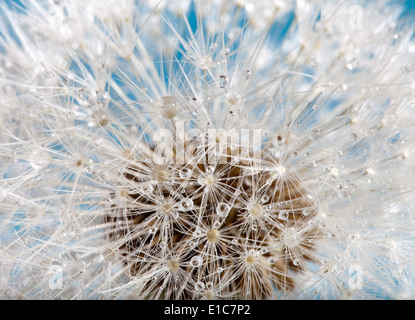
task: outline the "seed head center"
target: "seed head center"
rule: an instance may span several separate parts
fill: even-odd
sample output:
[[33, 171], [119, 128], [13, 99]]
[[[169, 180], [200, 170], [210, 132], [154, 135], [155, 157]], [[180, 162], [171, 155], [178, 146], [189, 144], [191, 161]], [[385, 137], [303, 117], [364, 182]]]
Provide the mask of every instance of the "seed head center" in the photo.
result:
[[264, 215], [264, 210], [262, 206], [258, 203], [254, 203], [256, 202], [252, 203], [249, 203], [247, 207], [249, 212], [252, 216], [254, 218], [258, 218]]
[[178, 262], [175, 260], [170, 260], [167, 265], [169, 270], [172, 272], [174, 272], [178, 271], [179, 267], [180, 267]]
[[219, 231], [215, 229], [212, 229], [208, 231], [206, 235], [207, 238], [210, 243], [214, 244], [218, 242], [220, 238], [220, 233]]

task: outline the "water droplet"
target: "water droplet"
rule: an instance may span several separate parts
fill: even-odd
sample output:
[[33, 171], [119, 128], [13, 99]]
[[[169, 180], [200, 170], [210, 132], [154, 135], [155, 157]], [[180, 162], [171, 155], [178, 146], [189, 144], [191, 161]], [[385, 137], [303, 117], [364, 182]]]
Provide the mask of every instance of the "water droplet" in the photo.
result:
[[41, 149], [36, 149], [27, 156], [27, 159], [32, 167], [35, 169], [39, 169], [44, 167], [51, 163], [52, 163], [53, 160], [45, 150]]
[[172, 211], [172, 213], [171, 213], [173, 218], [175, 219], [179, 218], [179, 213], [176, 211]]
[[185, 168], [181, 170], [180, 169], [179, 174], [180, 178], [185, 179], [189, 179], [191, 177], [192, 171], [190, 169], [186, 168]]
[[346, 198], [348, 195], [347, 191], [343, 188], [340, 188], [337, 193], [339, 198]]
[[150, 176], [151, 179], [156, 182], [161, 183], [167, 182], [169, 180], [170, 176], [169, 168], [167, 166], [163, 165], [156, 165], [155, 167], [151, 169]]
[[262, 202], [260, 203], [264, 203], [263, 204], [268, 202], [270, 198], [268, 195], [264, 195], [262, 196], [260, 201]]
[[278, 219], [279, 218], [281, 220], [287, 220], [289, 217], [289, 212], [284, 210], [281, 210], [279, 213]]
[[219, 203], [217, 207], [216, 212], [220, 217], [226, 217], [228, 214], [230, 210], [230, 206], [226, 203], [222, 203], [224, 202], [220, 203]]
[[219, 78], [219, 86], [220, 88], [224, 88], [227, 84], [228, 79], [227, 78], [225, 75], [220, 75]]
[[250, 78], [251, 74], [250, 70], [246, 70], [245, 75], [245, 79], [248, 80]]
[[203, 263], [203, 258], [200, 256], [195, 256], [193, 257], [192, 257], [190, 262], [191, 266], [196, 267], [200, 267]]
[[226, 102], [230, 104], [231, 105], [239, 105], [241, 102], [241, 97], [238, 93], [234, 92], [230, 92], [226, 97]]
[[196, 290], [200, 291], [204, 290], [205, 286], [203, 282], [197, 281], [199, 282], [196, 282], [195, 286]]
[[300, 264], [300, 260], [297, 258], [293, 260], [293, 264], [296, 266], [298, 266]]
[[221, 224], [219, 220], [217, 220], [213, 223], [212, 228], [215, 229], [219, 229], [219, 228]]
[[202, 232], [201, 229], [197, 228], [193, 233], [193, 236], [197, 238], [202, 236]]
[[206, 284], [206, 288], [209, 290], [213, 289], [213, 282], [207, 282]]
[[153, 186], [150, 183], [146, 182], [144, 183], [143, 183], [139, 186], [139, 190], [140, 190], [142, 194], [146, 195], [150, 194], [153, 190]]
[[94, 121], [92, 124], [93, 125], [98, 126], [96, 127], [102, 126], [102, 127], [107, 125], [109, 123], [109, 119], [108, 115], [105, 111], [101, 110], [95, 110], [91, 115]]
[[214, 173], [215, 169], [215, 167], [213, 166], [207, 166], [206, 170], [206, 174], [209, 174], [210, 175]]
[[302, 210], [302, 215], [307, 216], [311, 213], [311, 210], [307, 208], [306, 208]]
[[203, 71], [207, 71], [213, 67], [214, 65], [212, 58], [209, 56], [205, 56], [201, 58], [199, 62], [200, 69]]
[[158, 230], [157, 226], [154, 226], [150, 228], [149, 231], [150, 234], [155, 234], [157, 231]]
[[179, 110], [178, 104], [175, 98], [170, 96], [165, 96], [157, 101], [156, 104], [156, 108], [157, 110], [164, 118], [168, 119], [172, 119], [178, 114]]
[[268, 263], [272, 265], [273, 264], [275, 264], [276, 260], [274, 257], [269, 257], [268, 259]]
[[185, 211], [192, 210], [193, 206], [193, 200], [189, 198], [185, 198], [187, 199], [184, 199], [180, 202], [179, 207], [180, 210]]

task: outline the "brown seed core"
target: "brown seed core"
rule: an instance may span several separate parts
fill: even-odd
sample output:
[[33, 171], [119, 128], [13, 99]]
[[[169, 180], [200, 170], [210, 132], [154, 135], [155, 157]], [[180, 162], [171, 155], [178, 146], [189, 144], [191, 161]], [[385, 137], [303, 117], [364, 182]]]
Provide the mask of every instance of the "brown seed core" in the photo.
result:
[[[290, 179], [290, 172], [273, 158], [268, 158], [268, 170], [260, 170], [252, 163], [233, 158], [231, 150], [227, 149], [224, 163], [208, 166], [200, 151], [195, 147], [192, 160], [182, 164], [157, 165], [137, 158], [129, 161], [125, 185], [139, 186], [150, 181], [137, 177], [149, 177], [154, 187], [150, 193], [128, 192], [127, 203], [120, 206], [113, 204], [112, 210], [121, 213], [108, 215], [107, 221], [111, 227], [111, 238], [119, 243], [123, 258], [132, 276], [145, 280], [141, 292], [146, 298], [179, 299], [197, 299], [199, 294], [190, 283], [191, 279], [208, 279], [212, 282], [223, 282], [232, 274], [232, 281], [219, 293], [228, 296], [240, 292], [232, 298], [241, 299], [260, 299], [272, 296], [276, 288], [285, 292], [293, 289], [292, 271], [300, 271], [303, 265], [293, 262], [313, 259], [311, 252], [318, 232], [306, 223], [315, 215], [314, 204], [297, 178]], [[180, 257], [182, 269], [186, 277], [165, 287], [163, 277], [157, 278], [148, 276], [158, 269], [168, 253]], [[175, 273], [181, 268], [176, 260], [168, 260], [167, 265], [169, 271]], [[295, 228], [304, 228], [310, 228], [309, 235], [298, 236]], [[180, 205], [183, 199], [192, 199], [191, 209]], [[249, 278], [248, 268], [254, 266], [257, 276]], [[174, 208], [181, 212], [179, 218], [172, 214]], [[206, 193], [206, 186], [219, 186]], [[294, 250], [296, 255], [282, 253], [286, 250]], [[240, 265], [241, 258], [245, 263], [246, 272]], [[184, 177], [179, 175], [184, 170], [189, 173]], [[196, 256], [198, 260], [197, 267], [192, 264]], [[166, 199], [173, 201], [159, 205]], [[218, 210], [226, 205], [227, 211]], [[130, 163], [139, 163], [136, 167]], [[148, 259], [153, 256], [159, 259]]]

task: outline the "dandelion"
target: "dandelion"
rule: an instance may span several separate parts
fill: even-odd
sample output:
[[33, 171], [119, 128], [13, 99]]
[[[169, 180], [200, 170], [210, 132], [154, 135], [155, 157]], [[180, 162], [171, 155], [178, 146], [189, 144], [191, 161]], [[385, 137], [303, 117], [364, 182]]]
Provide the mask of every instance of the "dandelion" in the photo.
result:
[[414, 151], [415, 53], [412, 28], [402, 7], [388, 3], [309, 1], [203, 1], [191, 0], [169, 1], [59, 1], [29, 0], [0, 4], [0, 240], [0, 296], [9, 299], [335, 299], [350, 298], [410, 299], [415, 297]]

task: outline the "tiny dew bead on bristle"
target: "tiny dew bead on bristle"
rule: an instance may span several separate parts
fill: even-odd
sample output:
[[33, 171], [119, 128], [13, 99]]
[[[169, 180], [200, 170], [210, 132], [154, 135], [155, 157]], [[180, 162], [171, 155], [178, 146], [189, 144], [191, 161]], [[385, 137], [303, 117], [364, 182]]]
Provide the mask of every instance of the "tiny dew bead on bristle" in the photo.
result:
[[177, 101], [174, 97], [170, 96], [165, 96], [158, 100], [155, 105], [156, 109], [162, 116], [163, 117], [167, 119], [173, 119], [179, 112], [179, 106]]

